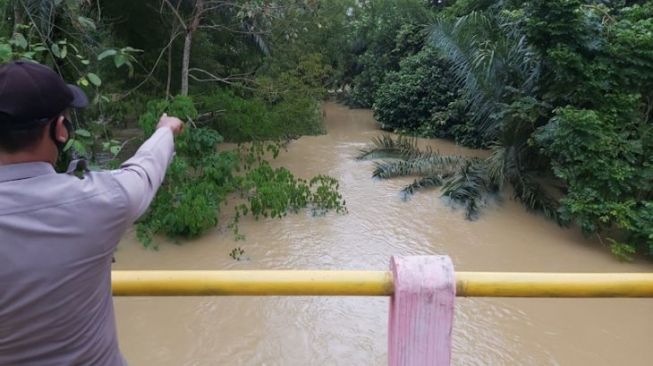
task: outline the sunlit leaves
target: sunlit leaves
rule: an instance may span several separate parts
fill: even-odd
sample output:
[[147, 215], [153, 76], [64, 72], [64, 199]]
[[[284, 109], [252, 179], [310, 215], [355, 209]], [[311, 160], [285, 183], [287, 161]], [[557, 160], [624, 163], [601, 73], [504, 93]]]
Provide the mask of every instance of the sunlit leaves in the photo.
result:
[[90, 83], [97, 87], [101, 86], [102, 82], [99, 76], [94, 73], [88, 73], [87, 75], [87, 79], [91, 82]]

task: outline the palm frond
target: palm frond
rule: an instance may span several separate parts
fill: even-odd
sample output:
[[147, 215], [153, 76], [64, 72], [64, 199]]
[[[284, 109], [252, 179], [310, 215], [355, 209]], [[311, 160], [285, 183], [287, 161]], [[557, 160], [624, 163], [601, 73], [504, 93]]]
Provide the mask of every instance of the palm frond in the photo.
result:
[[429, 188], [433, 188], [442, 186], [443, 182], [443, 177], [439, 175], [435, 175], [417, 179], [412, 183], [403, 188], [401, 192], [401, 196], [403, 200], [406, 200], [416, 192], [416, 191]]
[[527, 94], [531, 93], [539, 76], [540, 62], [536, 55], [528, 45], [525, 38], [513, 29], [516, 25], [493, 13], [475, 11], [453, 20], [445, 17], [439, 18], [431, 28], [429, 38], [432, 45], [441, 51], [444, 57], [450, 60], [453, 66], [452, 70], [464, 91], [469, 105], [474, 111], [474, 121], [490, 140], [497, 138], [501, 130], [499, 122], [494, 116], [500, 108], [508, 90], [512, 88]]
[[529, 160], [529, 150], [527, 144], [519, 144], [507, 146], [496, 145], [492, 147], [492, 155], [487, 159], [450, 155], [442, 155], [430, 150], [422, 151], [417, 148], [415, 139], [402, 137], [394, 138], [386, 135], [374, 139], [372, 148], [361, 151], [361, 159], [394, 158], [377, 163], [373, 172], [373, 177], [383, 179], [407, 176], [418, 176], [416, 180], [401, 190], [402, 199], [406, 200], [418, 190], [436, 187], [441, 187], [442, 196], [450, 199], [452, 203], [464, 207], [466, 219], [472, 220], [478, 217], [482, 208], [486, 206], [493, 196], [497, 195], [506, 183], [510, 183], [514, 189], [514, 198], [522, 202], [529, 210], [540, 211], [546, 216], [559, 222], [558, 204], [531, 175], [525, 173], [524, 162]]
[[406, 176], [434, 176], [438, 175], [443, 176], [452, 174], [470, 161], [470, 158], [458, 156], [450, 156], [433, 153], [426, 156], [416, 158], [408, 160], [396, 160], [377, 163], [373, 173], [373, 177], [384, 179]]
[[499, 145], [495, 145], [490, 148], [492, 152], [490, 156], [486, 160], [488, 168], [488, 176], [491, 182], [497, 185], [500, 189], [503, 185], [506, 180], [505, 171], [505, 166], [507, 151], [506, 153], [507, 148], [503, 146]]
[[[416, 138], [404, 136], [398, 136], [395, 138], [389, 135], [381, 135], [381, 136], [373, 138], [370, 146], [360, 150], [356, 160], [370, 160], [386, 158], [391, 159], [402, 159], [407, 160], [425, 154], [418, 148]], [[426, 153], [431, 152], [428, 149]]]
[[562, 224], [558, 209], [559, 209], [559, 205], [558, 201], [549, 195], [544, 189], [541, 184], [537, 183], [532, 177], [527, 174], [520, 174], [519, 176], [513, 177], [509, 180], [514, 189], [514, 198], [518, 200], [524, 204], [528, 210], [541, 212], [548, 218], [554, 220], [559, 224]]
[[474, 161], [468, 161], [462, 168], [445, 181], [442, 190], [442, 195], [451, 199], [453, 202], [465, 206], [466, 218], [472, 220], [478, 216], [481, 208], [485, 206], [489, 195], [497, 192], [497, 186], [493, 184], [489, 181], [487, 167], [484, 162]]

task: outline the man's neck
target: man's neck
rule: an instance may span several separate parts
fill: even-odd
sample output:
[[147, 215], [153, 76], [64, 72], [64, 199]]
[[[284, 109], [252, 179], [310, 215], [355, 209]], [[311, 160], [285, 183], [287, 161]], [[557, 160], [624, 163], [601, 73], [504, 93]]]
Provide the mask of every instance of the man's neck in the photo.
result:
[[0, 152], [0, 166], [3, 165], [21, 164], [25, 163], [42, 162], [47, 163], [53, 165], [52, 161], [46, 157], [40, 154], [36, 154], [33, 152], [19, 152], [10, 154], [2, 152]]

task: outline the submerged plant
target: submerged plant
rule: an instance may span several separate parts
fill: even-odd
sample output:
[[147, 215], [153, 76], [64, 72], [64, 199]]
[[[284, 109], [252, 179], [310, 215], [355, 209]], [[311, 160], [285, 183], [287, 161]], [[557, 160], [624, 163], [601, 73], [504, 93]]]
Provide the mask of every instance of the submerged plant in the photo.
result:
[[[223, 140], [217, 130], [196, 125], [188, 127], [176, 142], [177, 153], [168, 170], [166, 178], [146, 215], [137, 224], [137, 236], [144, 246], [153, 246], [153, 236], [164, 235], [170, 238], [190, 238], [197, 237], [219, 224], [218, 214], [222, 205], [231, 197], [239, 194], [245, 202], [237, 206], [235, 214], [229, 225], [238, 239], [244, 238], [237, 229], [240, 217], [251, 214], [256, 218], [264, 217], [280, 218], [303, 209], [310, 209], [314, 214], [325, 213], [332, 210], [341, 213], [346, 212], [345, 203], [338, 191], [338, 182], [333, 178], [318, 175], [309, 181], [297, 178], [286, 168], [273, 168], [266, 159], [267, 155], [276, 158], [284, 142], [271, 143], [255, 142], [231, 151], [218, 152], [217, 145]], [[146, 134], [152, 134], [158, 118], [164, 111], [191, 121], [195, 120], [198, 114], [191, 99], [187, 97], [178, 97], [170, 101], [155, 101], [148, 104], [148, 110], [139, 120]]]
[[416, 138], [400, 136], [393, 138], [387, 134], [373, 139], [370, 147], [360, 150], [357, 160], [384, 160], [376, 163], [372, 176], [381, 179], [409, 176], [417, 176], [417, 180], [401, 189], [402, 198], [407, 199], [419, 190], [437, 187], [441, 189], [442, 196], [465, 209], [466, 219], [475, 219], [492, 198], [499, 194], [505, 183], [512, 185], [515, 198], [521, 201], [529, 209], [539, 211], [552, 218], [557, 219], [557, 202], [549, 196], [531, 174], [519, 171], [512, 162], [511, 153], [503, 148], [496, 148], [491, 156], [485, 159], [455, 155], [443, 155], [429, 148], [423, 150], [418, 147]]
[[233, 249], [232, 250], [229, 254], [229, 256], [233, 259], [237, 261], [241, 261], [247, 258], [245, 256], [244, 258], [245, 252], [245, 250], [240, 247], [237, 247]]

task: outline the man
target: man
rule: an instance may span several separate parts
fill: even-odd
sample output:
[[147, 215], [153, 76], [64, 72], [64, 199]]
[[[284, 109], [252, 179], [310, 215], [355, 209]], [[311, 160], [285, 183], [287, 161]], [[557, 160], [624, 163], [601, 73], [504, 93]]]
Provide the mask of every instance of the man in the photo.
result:
[[62, 148], [70, 137], [71, 127], [67, 119], [69, 108], [84, 108], [89, 102], [81, 89], [67, 84], [53, 71], [45, 66], [26, 62], [16, 62], [0, 66], [0, 365], [125, 365], [119, 350], [112, 301], [110, 272], [113, 253], [123, 233], [148, 207], [163, 179], [174, 150], [173, 136], [182, 132], [183, 124], [178, 118], [162, 116], [155, 132], [118, 171], [87, 172], [81, 176], [71, 174], [78, 164], [72, 164], [68, 174], [57, 174], [53, 167]]

